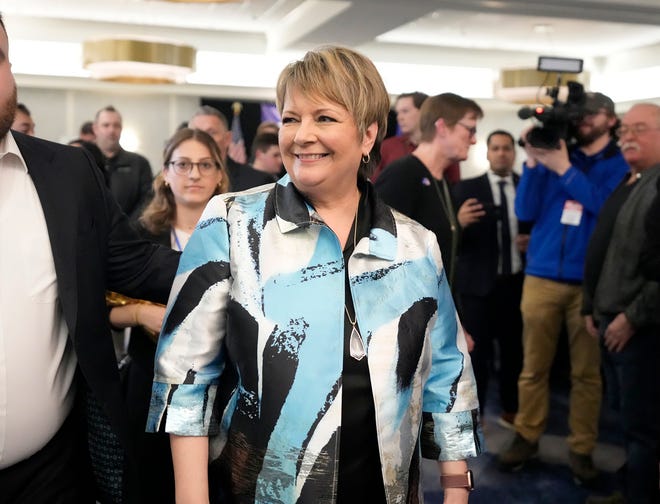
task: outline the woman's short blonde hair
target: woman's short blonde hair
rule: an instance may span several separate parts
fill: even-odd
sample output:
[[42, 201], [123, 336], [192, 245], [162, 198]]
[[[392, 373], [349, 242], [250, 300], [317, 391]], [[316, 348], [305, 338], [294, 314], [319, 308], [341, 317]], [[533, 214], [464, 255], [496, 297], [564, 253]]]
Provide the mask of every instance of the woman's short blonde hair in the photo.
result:
[[369, 154], [369, 159], [367, 163], [362, 162], [360, 166], [360, 174], [367, 178], [380, 160], [380, 145], [386, 133], [388, 113], [390, 106], [390, 100], [381, 76], [371, 60], [358, 52], [341, 46], [323, 46], [306, 53], [303, 59], [291, 63], [284, 68], [279, 77], [276, 90], [277, 107], [281, 114], [287, 91], [294, 88], [307, 95], [323, 98], [343, 106], [352, 116], [362, 137], [370, 125], [375, 122], [378, 126], [377, 138]]

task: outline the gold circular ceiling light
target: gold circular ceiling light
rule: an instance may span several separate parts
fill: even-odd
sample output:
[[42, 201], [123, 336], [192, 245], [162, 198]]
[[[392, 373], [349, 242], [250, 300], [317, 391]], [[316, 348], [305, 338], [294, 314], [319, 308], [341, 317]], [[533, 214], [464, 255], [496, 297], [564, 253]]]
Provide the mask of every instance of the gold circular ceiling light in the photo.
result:
[[194, 68], [196, 52], [194, 47], [182, 44], [165, 41], [128, 37], [97, 39], [84, 42], [83, 47], [83, 66], [90, 71], [91, 76], [97, 79], [121, 82], [144, 83], [177, 83], [184, 82], [186, 77]]

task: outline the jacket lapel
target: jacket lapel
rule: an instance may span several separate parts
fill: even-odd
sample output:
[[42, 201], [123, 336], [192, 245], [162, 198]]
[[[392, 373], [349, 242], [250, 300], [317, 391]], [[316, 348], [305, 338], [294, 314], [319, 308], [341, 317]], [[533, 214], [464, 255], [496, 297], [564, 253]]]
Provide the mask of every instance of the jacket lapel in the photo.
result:
[[480, 186], [479, 191], [481, 194], [479, 198], [480, 201], [489, 203], [494, 204], [494, 198], [491, 187], [490, 182], [488, 178], [488, 174], [484, 173], [479, 179], [479, 184]]
[[13, 134], [28, 168], [28, 172], [32, 179], [39, 197], [47, 226], [56, 271], [59, 296], [70, 335], [75, 334], [77, 316], [76, 261], [77, 255], [76, 251], [77, 239], [76, 233], [78, 220], [76, 203], [78, 199], [72, 194], [68, 194], [70, 187], [67, 187], [67, 178], [61, 166], [56, 166], [53, 161], [54, 153], [44, 144], [40, 144], [38, 149], [34, 141], [21, 135]]

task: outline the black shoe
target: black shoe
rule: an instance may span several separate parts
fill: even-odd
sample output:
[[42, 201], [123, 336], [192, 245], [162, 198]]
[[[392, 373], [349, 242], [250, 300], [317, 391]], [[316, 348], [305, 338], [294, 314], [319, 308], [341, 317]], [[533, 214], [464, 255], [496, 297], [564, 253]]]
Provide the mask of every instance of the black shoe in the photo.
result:
[[500, 469], [505, 470], [517, 470], [523, 467], [526, 462], [538, 455], [538, 442], [531, 443], [524, 438], [519, 434], [517, 432], [509, 447], [498, 456], [498, 461]]

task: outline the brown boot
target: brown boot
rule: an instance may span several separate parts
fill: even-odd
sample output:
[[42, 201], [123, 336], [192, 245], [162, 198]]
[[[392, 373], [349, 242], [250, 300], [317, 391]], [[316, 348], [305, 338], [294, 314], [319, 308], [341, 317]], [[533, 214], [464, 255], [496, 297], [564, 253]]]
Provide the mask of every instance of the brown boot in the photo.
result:
[[505, 428], [510, 430], [515, 431], [515, 427], [514, 423], [516, 412], [503, 412], [497, 420], [497, 424]]
[[600, 472], [595, 467], [591, 455], [580, 454], [570, 451], [569, 454], [569, 463], [575, 482], [580, 485], [588, 487], [593, 486], [597, 479]]

